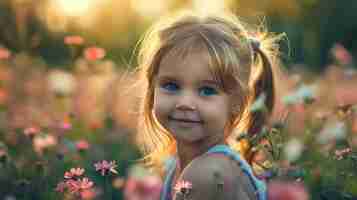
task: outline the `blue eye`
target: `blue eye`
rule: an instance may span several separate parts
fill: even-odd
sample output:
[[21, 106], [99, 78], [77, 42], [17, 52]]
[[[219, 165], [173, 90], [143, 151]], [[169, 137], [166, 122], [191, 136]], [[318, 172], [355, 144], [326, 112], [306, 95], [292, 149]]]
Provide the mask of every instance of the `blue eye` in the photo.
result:
[[200, 88], [199, 93], [201, 96], [209, 96], [218, 94], [218, 92], [215, 88], [211, 87], [209, 87], [205, 86], [205, 87]]
[[162, 84], [161, 87], [166, 90], [172, 92], [176, 91], [180, 88], [179, 87], [176, 83], [170, 82], [169, 82]]

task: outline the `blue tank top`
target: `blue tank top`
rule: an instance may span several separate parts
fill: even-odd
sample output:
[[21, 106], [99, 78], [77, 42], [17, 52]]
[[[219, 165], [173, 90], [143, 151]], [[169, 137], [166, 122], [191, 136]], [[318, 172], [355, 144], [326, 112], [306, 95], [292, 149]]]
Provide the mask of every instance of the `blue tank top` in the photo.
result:
[[[267, 200], [267, 190], [265, 182], [255, 177], [251, 168], [249, 164], [243, 159], [241, 157], [239, 153], [231, 149], [229, 146], [225, 145], [217, 145], [212, 147], [205, 153], [221, 153], [230, 157], [231, 157], [238, 162], [243, 172], [244, 173], [249, 177], [256, 192], [257, 198], [259, 200]], [[160, 200], [171, 200], [171, 183], [175, 173], [176, 163], [176, 162], [175, 158], [169, 158], [166, 162], [165, 166], [166, 166], [167, 175], [166, 175], [161, 193]]]

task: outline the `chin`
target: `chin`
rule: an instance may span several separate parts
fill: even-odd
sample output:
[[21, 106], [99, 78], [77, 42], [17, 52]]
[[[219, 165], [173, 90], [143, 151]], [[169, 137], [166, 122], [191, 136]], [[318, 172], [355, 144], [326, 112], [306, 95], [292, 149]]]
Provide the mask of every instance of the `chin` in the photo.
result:
[[201, 133], [190, 134], [188, 133], [189, 134], [182, 133], [178, 133], [173, 131], [172, 133], [170, 130], [170, 132], [175, 139], [176, 141], [180, 141], [186, 143], [195, 143], [199, 142], [204, 139], [204, 135]]

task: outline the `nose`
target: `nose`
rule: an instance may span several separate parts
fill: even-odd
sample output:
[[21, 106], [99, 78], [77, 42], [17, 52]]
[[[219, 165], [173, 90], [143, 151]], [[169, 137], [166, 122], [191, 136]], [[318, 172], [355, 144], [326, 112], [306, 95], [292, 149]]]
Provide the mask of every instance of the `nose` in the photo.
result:
[[181, 95], [180, 96], [176, 104], [176, 109], [181, 110], [195, 110], [197, 109], [195, 99], [194, 94], [186, 92]]

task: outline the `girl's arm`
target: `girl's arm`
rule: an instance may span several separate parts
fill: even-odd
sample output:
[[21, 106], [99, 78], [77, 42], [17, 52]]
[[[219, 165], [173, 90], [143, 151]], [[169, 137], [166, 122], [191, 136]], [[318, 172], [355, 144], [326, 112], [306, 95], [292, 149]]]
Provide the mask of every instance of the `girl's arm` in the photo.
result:
[[255, 200], [256, 198], [253, 187], [250, 182], [249, 178], [241, 170], [236, 161], [232, 160], [228, 157], [221, 154], [209, 154], [194, 160], [185, 169], [180, 176], [179, 181], [189, 181], [192, 185], [192, 189], [185, 195], [179, 192], [174, 195], [174, 200], [184, 200], [182, 199], [191, 200]]

